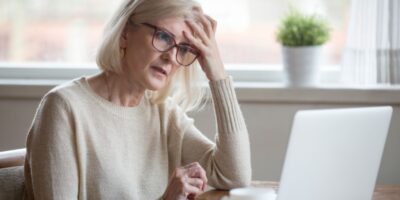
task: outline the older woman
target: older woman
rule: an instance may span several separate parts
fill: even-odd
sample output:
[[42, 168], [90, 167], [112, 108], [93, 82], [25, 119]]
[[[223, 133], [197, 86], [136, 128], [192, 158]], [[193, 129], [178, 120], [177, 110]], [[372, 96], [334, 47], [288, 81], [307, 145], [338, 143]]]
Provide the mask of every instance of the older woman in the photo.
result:
[[[144, 200], [161, 198], [170, 200], [193, 198], [201, 193], [207, 184], [217, 188], [226, 189], [248, 185], [251, 178], [250, 151], [247, 130], [232, 85], [232, 79], [226, 75], [215, 40], [216, 22], [211, 18], [203, 14], [199, 5], [191, 0], [126, 0], [106, 27], [103, 41], [97, 54], [97, 64], [102, 69], [101, 73], [93, 76], [80, 78], [57, 87], [47, 93], [40, 103], [27, 139], [27, 154], [25, 166], [26, 199], [137, 199]], [[199, 72], [204, 73], [208, 79], [214, 105], [218, 131], [215, 143], [206, 138], [194, 125], [192, 120], [186, 115], [186, 111], [197, 107], [201, 101], [202, 95], [198, 77]]]

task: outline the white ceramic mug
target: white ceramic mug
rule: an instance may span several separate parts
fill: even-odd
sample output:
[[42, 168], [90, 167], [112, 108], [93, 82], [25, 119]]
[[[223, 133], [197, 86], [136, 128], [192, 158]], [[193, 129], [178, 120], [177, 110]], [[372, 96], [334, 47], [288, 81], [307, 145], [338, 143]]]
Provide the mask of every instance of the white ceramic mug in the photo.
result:
[[258, 188], [248, 187], [246, 188], [238, 188], [230, 190], [229, 195], [229, 200], [275, 200], [277, 195], [273, 188]]

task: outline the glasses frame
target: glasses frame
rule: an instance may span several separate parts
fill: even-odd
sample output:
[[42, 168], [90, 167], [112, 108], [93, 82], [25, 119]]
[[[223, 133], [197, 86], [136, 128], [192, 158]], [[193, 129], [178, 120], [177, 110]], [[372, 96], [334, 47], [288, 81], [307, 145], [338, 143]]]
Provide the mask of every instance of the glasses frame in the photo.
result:
[[[176, 47], [177, 48], [176, 55], [176, 61], [181, 65], [187, 67], [185, 66], [189, 66], [195, 62], [196, 60], [200, 55], [199, 51], [196, 48], [189, 44], [185, 43], [183, 43], [177, 44], [175, 39], [172, 33], [164, 29], [148, 23], [141, 23], [141, 24], [153, 29], [154, 29], [153, 35], [152, 38], [152, 45], [157, 51], [162, 52], [167, 52]], [[154, 43], [155, 43], [156, 33], [159, 31], [161, 31], [169, 35], [172, 39], [174, 44], [165, 50], [162, 50], [158, 49]], [[188, 46], [196, 51], [195, 58], [189, 64], [185, 64], [187, 65], [181, 63], [178, 58], [179, 48], [180, 50], [181, 46]], [[133, 25], [135, 24], [129, 18], [129, 23]]]

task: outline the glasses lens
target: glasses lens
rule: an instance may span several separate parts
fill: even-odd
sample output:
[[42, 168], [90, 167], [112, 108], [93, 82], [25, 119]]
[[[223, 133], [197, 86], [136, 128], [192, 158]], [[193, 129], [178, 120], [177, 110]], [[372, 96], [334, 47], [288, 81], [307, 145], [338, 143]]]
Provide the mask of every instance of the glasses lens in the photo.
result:
[[[161, 30], [157, 30], [154, 34], [153, 39], [153, 46], [159, 51], [164, 52], [169, 50], [176, 45], [174, 38], [170, 34], [166, 32]], [[177, 51], [177, 55], [176, 58], [179, 64], [186, 66], [187, 66], [193, 63], [196, 58], [197, 58], [198, 54], [197, 50], [189, 45], [185, 44], [181, 44], [176, 46], [178, 47]]]
[[197, 58], [198, 54], [197, 50], [192, 47], [188, 45], [178, 45], [177, 57], [177, 61], [181, 64], [186, 66], [192, 64], [196, 58]]
[[153, 44], [156, 49], [160, 51], [165, 51], [169, 49], [176, 44], [173, 37], [169, 34], [164, 31], [158, 30], [157, 32], [156, 30], [154, 37]]

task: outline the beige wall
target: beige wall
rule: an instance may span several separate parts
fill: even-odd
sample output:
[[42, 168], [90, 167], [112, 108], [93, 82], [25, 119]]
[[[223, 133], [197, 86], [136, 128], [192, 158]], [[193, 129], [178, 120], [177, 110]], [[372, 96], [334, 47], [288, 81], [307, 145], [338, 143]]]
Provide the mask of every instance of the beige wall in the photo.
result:
[[[294, 113], [300, 109], [330, 108], [335, 107], [351, 107], [366, 106], [366, 104], [360, 103], [345, 103], [341, 102], [335, 103], [324, 103], [301, 101], [297, 103], [293, 101], [289, 101], [285, 103], [278, 103], [281, 101], [249, 101], [249, 96], [243, 97], [244, 93], [239, 91], [238, 95], [240, 99], [245, 99], [240, 102], [246, 120], [250, 135], [252, 154], [253, 179], [274, 181], [279, 180]], [[38, 98], [5, 97], [0, 95], [0, 151], [4, 150], [24, 147], [25, 138], [33, 116], [39, 101]], [[398, 104], [394, 104], [394, 113], [378, 179], [378, 183], [393, 184], [400, 184], [400, 122], [400, 109]], [[210, 124], [215, 124], [212, 109], [209, 105], [205, 110], [194, 115], [196, 125], [209, 137], [213, 138], [215, 134], [215, 126], [210, 126]], [[379, 103], [375, 103], [367, 105], [379, 105]]]

